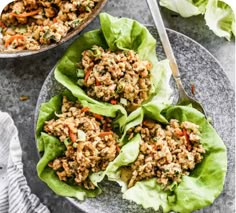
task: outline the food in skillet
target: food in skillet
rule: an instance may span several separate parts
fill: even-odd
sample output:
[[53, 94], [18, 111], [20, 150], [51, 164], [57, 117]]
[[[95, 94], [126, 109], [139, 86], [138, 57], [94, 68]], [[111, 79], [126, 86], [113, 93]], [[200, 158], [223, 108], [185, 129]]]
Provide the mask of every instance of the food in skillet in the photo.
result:
[[91, 179], [91, 176], [98, 173], [101, 174], [105, 171], [109, 164], [119, 153], [118, 135], [114, 131], [113, 121], [118, 112], [118, 109], [100, 108], [88, 103], [84, 100], [79, 101], [70, 97], [64, 96], [55, 96], [48, 102], [41, 105], [37, 125], [36, 134], [38, 149], [42, 156], [37, 166], [37, 171], [40, 178], [47, 183], [50, 188], [58, 194], [64, 196], [76, 197], [77, 199], [82, 200], [86, 197], [93, 197], [99, 194], [101, 191], [97, 184], [101, 179]]
[[158, 99], [162, 102], [169, 103], [171, 102], [170, 98], [172, 91], [169, 84], [171, 73], [168, 60], [163, 60], [158, 62], [156, 54], [156, 41], [146, 27], [134, 20], [126, 18], [119, 18], [113, 17], [105, 13], [100, 13], [100, 21], [101, 29], [88, 32], [84, 34], [69, 47], [63, 57], [57, 64], [55, 70], [55, 79], [72, 92], [75, 97], [86, 99], [87, 101], [101, 105], [120, 105], [129, 113], [152, 99]]
[[124, 173], [129, 174], [128, 186], [129, 188], [135, 185], [136, 182], [154, 177], [156, 178], [158, 183], [166, 190], [170, 188], [173, 183], [180, 183], [183, 175], [189, 175], [192, 170], [196, 167], [196, 165], [202, 161], [205, 151], [200, 142], [201, 138], [199, 130], [199, 126], [189, 121], [185, 121], [181, 123], [177, 120], [171, 119], [168, 125], [164, 129], [160, 124], [155, 122], [152, 120], [145, 120], [139, 125], [130, 129], [127, 134], [131, 140], [136, 133], [141, 134], [140, 150], [137, 159], [131, 166], [125, 167]]
[[78, 76], [83, 78], [78, 80], [78, 84], [83, 87], [84, 86], [88, 95], [93, 98], [106, 102], [110, 102], [111, 104], [115, 104], [119, 103], [125, 107], [130, 109], [139, 107], [142, 102], [148, 99], [149, 92], [151, 88], [151, 71], [152, 65], [149, 61], [145, 60], [140, 60], [138, 54], [131, 50], [123, 51], [119, 51], [113, 52], [109, 50], [105, 50], [101, 47], [93, 46], [91, 50], [86, 50], [82, 52], [82, 61], [78, 70]]
[[59, 41], [66, 36], [69, 31], [79, 26], [93, 11], [99, 1], [100, 0], [79, 0], [81, 1], [73, 0], [66, 1], [56, 0], [17, 0], [7, 6], [3, 12], [0, 19], [0, 29], [2, 36], [0, 39], [0, 51], [32, 50], [38, 50], [43, 45], [48, 45]]
[[106, 172], [109, 180], [118, 182], [122, 187], [123, 198], [130, 200], [142, 205], [145, 208], [152, 208], [156, 210], [162, 210], [163, 213], [171, 211], [189, 213], [193, 211], [210, 205], [219, 195], [223, 189], [224, 181], [227, 169], [227, 160], [226, 147], [214, 129], [200, 112], [189, 106], [165, 106], [155, 101], [148, 103], [131, 113], [127, 119], [124, 136], [122, 140], [123, 145], [119, 154], [112, 162]]

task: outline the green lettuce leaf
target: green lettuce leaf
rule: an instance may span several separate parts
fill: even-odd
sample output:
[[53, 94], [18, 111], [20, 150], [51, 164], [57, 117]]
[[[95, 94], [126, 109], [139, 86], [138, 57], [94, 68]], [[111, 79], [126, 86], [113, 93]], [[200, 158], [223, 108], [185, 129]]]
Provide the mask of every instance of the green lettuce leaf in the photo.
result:
[[227, 1], [221, 0], [222, 1], [216, 0], [208, 0], [208, 3], [206, 9], [205, 17], [206, 23], [209, 27], [216, 35], [220, 37], [224, 37], [228, 40], [230, 40], [233, 33], [235, 36], [235, 14], [234, 14], [232, 9], [227, 3]]
[[150, 99], [155, 97], [163, 102], [170, 102], [171, 88], [170, 90], [169, 81], [171, 76], [171, 72], [168, 60], [158, 62], [156, 55], [156, 41], [149, 32], [146, 27], [136, 21], [126, 18], [120, 18], [113, 17], [105, 13], [100, 13], [100, 19], [101, 29], [88, 32], [83, 35], [71, 45], [56, 66], [55, 71], [55, 79], [72, 92], [72, 94], [76, 97], [94, 104], [115, 107], [113, 105], [95, 100], [89, 97], [77, 83], [77, 65], [81, 60], [82, 56], [81, 55], [84, 50], [91, 49], [93, 45], [101, 46], [105, 49], [110, 49], [114, 51], [119, 50], [125, 50], [129, 49], [137, 52], [142, 60], [147, 60], [152, 63], [151, 76], [152, 87], [150, 91]]
[[127, 190], [127, 186], [123, 181], [119, 181], [121, 173], [119, 169], [120, 167], [129, 165], [131, 163], [136, 160], [137, 157], [139, 152], [139, 145], [141, 141], [141, 139], [140, 135], [136, 135], [131, 142], [126, 144], [126, 145], [121, 148], [121, 152], [120, 153], [114, 161], [110, 163], [105, 174], [109, 177], [109, 180], [113, 181], [117, 181], [122, 187], [122, 192]]
[[179, 14], [183, 17], [189, 17], [201, 14], [203, 14], [207, 25], [216, 35], [220, 37], [224, 37], [228, 40], [230, 40], [233, 33], [235, 36], [235, 6], [233, 1], [227, 0], [160, 0], [160, 5], [169, 9]]
[[165, 109], [169, 104], [161, 102], [157, 101], [159, 100], [154, 100], [146, 104], [144, 104], [142, 108], [139, 108], [132, 112], [128, 117], [126, 121], [126, 126], [125, 124], [124, 132], [120, 141], [120, 142], [122, 145], [127, 142], [126, 133], [129, 129], [138, 125], [141, 123], [144, 117], [144, 114], [149, 117], [160, 122], [167, 125], [168, 121], [161, 113], [161, 111]]
[[[210, 205], [219, 195], [223, 189], [224, 181], [227, 169], [227, 157], [226, 148], [223, 142], [214, 129], [200, 112], [189, 106], [167, 106], [164, 108], [153, 102], [147, 105], [148, 111], [145, 108], [145, 104], [139, 112], [142, 116], [131, 114], [133, 117], [132, 119], [128, 118], [131, 122], [126, 125], [135, 126], [129, 124], [132, 123], [136, 125], [141, 123], [143, 117], [149, 117], [161, 123], [166, 124], [171, 118], [176, 119], [181, 122], [188, 121], [198, 124], [201, 132], [201, 142], [206, 151], [203, 161], [191, 172], [190, 176], [184, 176], [182, 182], [168, 191], [163, 191], [154, 178], [147, 180], [138, 182], [131, 188], [127, 189], [127, 183], [120, 178], [121, 166], [127, 165], [131, 163], [131, 159], [135, 161], [139, 151], [136, 146], [137, 138], [131, 140], [122, 147], [122, 153], [120, 153], [114, 161], [115, 163], [111, 164], [109, 169], [113, 173], [107, 173], [109, 179], [117, 182], [122, 186], [123, 198], [130, 200], [142, 205], [145, 209], [150, 207], [156, 210], [160, 208], [165, 212], [169, 212], [170, 210], [187, 213]], [[129, 158], [130, 160], [126, 165], [123, 161], [123, 156], [133, 156], [133, 159]]]
[[[101, 193], [101, 189], [98, 187], [94, 190], [87, 190], [82, 187], [76, 186], [59, 180], [59, 179], [55, 172], [47, 164], [53, 160], [63, 155], [66, 149], [65, 145], [59, 141], [56, 137], [49, 135], [43, 132], [43, 127], [45, 122], [55, 117], [55, 112], [60, 114], [61, 110], [62, 100], [62, 95], [59, 95], [52, 98], [48, 102], [41, 105], [38, 117], [36, 128], [36, 135], [38, 151], [39, 151], [42, 157], [41, 158], [37, 165], [37, 172], [40, 179], [44, 181], [55, 193], [59, 195], [64, 196], [74, 197], [80, 200], [83, 200], [87, 197], [94, 197]], [[88, 103], [86, 100], [82, 100], [81, 103], [84, 107], [87, 106], [89, 107], [91, 112], [105, 116], [114, 117], [114, 123], [120, 130], [120, 124], [124, 123], [123, 116], [119, 117], [120, 105], [113, 108], [103, 105], [97, 105], [92, 103]], [[94, 174], [90, 178], [94, 185], [99, 186], [96, 184], [103, 179], [104, 175], [100, 172], [101, 173]], [[66, 95], [70, 101], [75, 99], [70, 93], [66, 92], [63, 94]], [[120, 110], [124, 110], [123, 108]]]
[[156, 179], [155, 178], [151, 178], [151, 179], [139, 182], [136, 183], [135, 186], [129, 189], [123, 194], [123, 198], [129, 200], [131, 200], [141, 205], [145, 208], [150, 208], [150, 207], [157, 211], [158, 210], [162, 209], [164, 213], [165, 212], [169, 212], [171, 209], [170, 205], [168, 203], [168, 193], [163, 191], [161, 188], [161, 186], [156, 183]]
[[169, 9], [179, 14], [183, 17], [189, 17], [201, 14], [204, 14], [205, 12], [207, 1], [208, 0], [160, 0], [160, 5]]
[[36, 133], [35, 131], [37, 142], [37, 147], [39, 152], [42, 152], [44, 149], [44, 143], [41, 139], [41, 133], [43, 130], [44, 122], [51, 119], [55, 117], [55, 112], [58, 113], [60, 113], [61, 109], [62, 96], [54, 96], [49, 102], [41, 104], [41, 106], [39, 112], [38, 118], [36, 126]]

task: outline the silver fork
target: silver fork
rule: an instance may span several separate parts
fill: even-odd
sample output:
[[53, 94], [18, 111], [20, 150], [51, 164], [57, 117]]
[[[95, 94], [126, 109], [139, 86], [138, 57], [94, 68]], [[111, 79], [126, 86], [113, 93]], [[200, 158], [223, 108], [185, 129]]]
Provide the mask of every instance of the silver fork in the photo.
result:
[[179, 94], [179, 98], [177, 102], [177, 105], [187, 105], [192, 104], [193, 107], [202, 113], [206, 116], [206, 114], [203, 107], [199, 102], [187, 95], [186, 91], [185, 91], [181, 81], [180, 74], [173, 51], [168, 38], [162, 18], [160, 12], [157, 2], [157, 0], [147, 0], [148, 5], [150, 10], [155, 24], [159, 34], [161, 42], [165, 52], [166, 56], [170, 63], [171, 71], [172, 69], [172, 74], [176, 82]]

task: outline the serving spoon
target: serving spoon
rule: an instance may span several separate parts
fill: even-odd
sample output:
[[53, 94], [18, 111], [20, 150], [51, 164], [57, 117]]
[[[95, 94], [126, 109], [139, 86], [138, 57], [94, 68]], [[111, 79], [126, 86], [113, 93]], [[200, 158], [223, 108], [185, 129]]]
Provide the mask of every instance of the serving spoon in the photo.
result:
[[2, 12], [6, 6], [12, 2], [14, 2], [14, 0], [0, 0], [0, 17], [2, 13]]
[[169, 61], [173, 76], [177, 85], [178, 90], [179, 94], [179, 98], [177, 102], [177, 105], [187, 105], [191, 104], [193, 108], [195, 108], [206, 116], [206, 115], [205, 111], [203, 107], [199, 102], [187, 95], [187, 94], [182, 84], [180, 74], [172, 48], [169, 41], [161, 15], [158, 4], [157, 5], [157, 0], [147, 0], [148, 5], [150, 10], [156, 27], [159, 34], [160, 39], [167, 58]]

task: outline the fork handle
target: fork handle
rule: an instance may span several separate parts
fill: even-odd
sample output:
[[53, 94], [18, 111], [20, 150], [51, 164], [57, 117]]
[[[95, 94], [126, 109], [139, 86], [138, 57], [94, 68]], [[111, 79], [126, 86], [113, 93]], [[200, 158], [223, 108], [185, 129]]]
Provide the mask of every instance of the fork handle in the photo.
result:
[[[173, 76], [177, 82], [177, 79], [180, 79], [180, 74], [172, 48], [170, 44], [162, 18], [160, 12], [159, 7], [156, 0], [147, 0], [148, 5], [152, 14], [154, 22], [158, 31], [160, 39], [162, 43], [166, 56], [169, 61]], [[179, 81], [178, 81], [178, 82], [182, 83]]]

